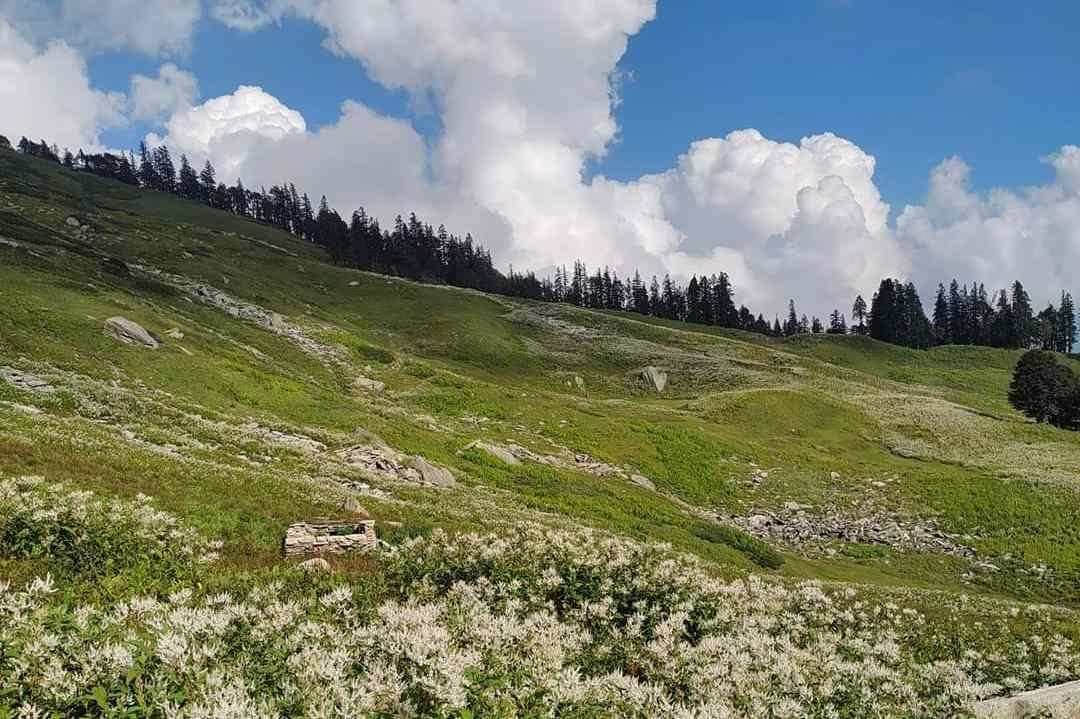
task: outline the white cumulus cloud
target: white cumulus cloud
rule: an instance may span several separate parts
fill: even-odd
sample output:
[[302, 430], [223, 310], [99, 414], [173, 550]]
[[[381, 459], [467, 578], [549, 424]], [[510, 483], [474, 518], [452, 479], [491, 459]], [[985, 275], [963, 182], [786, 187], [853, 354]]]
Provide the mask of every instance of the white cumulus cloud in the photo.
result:
[[198, 83], [194, 75], [182, 70], [170, 62], [160, 67], [156, 79], [139, 74], [132, 77], [131, 92], [132, 114], [135, 119], [152, 121], [160, 119], [192, 106], [198, 94]]
[[1080, 148], [1068, 145], [1047, 159], [1057, 174], [1050, 184], [1017, 190], [994, 189], [986, 193], [975, 193], [970, 186], [971, 167], [956, 157], [945, 160], [932, 171], [929, 194], [924, 205], [906, 207], [897, 220], [896, 234], [913, 259], [915, 277], [928, 292], [940, 281], [956, 277], [961, 281], [983, 281], [990, 291], [1006, 287], [1015, 279], [1021, 280], [1037, 302], [1053, 301], [1061, 290], [1074, 287], [1074, 268], [1080, 264]]
[[[741, 299], [767, 314], [782, 308], [792, 295], [816, 315], [848, 308], [855, 293], [871, 294], [883, 276], [915, 278], [928, 296], [936, 282], [956, 274], [999, 285], [1019, 274], [1065, 284], [1062, 266], [1079, 260], [1077, 195], [1080, 190], [1080, 149], [1066, 147], [1049, 159], [1058, 174], [1052, 185], [1015, 192], [1000, 189], [982, 196], [969, 190], [966, 165], [950, 159], [933, 172], [925, 205], [906, 208], [894, 227], [875, 181], [876, 158], [849, 140], [826, 132], [794, 142], [778, 142], [751, 128], [693, 142], [670, 170], [623, 183], [600, 175], [587, 180], [586, 164], [604, 156], [619, 133], [613, 110], [621, 74], [617, 66], [631, 38], [656, 15], [656, 0], [554, 0], [542, 3], [484, 0], [217, 0], [212, 13], [231, 27], [251, 31], [291, 13], [322, 26], [329, 51], [358, 60], [370, 77], [389, 88], [405, 90], [439, 115], [442, 132], [428, 148], [407, 125], [348, 103], [339, 122], [316, 133], [301, 131], [281, 135], [282, 153], [258, 156], [257, 177], [313, 177], [308, 189], [333, 193], [344, 211], [358, 204], [399, 210], [416, 209], [459, 230], [471, 229], [503, 262], [544, 271], [579, 257], [592, 267], [609, 265], [624, 274], [638, 267], [648, 274], [669, 272], [682, 279], [693, 273], [728, 271]], [[302, 147], [309, 148], [329, 170], [313, 174], [304, 164]], [[229, 122], [208, 118], [202, 135], [231, 134]], [[390, 174], [386, 187], [353, 171], [361, 166]], [[366, 158], [397, 157], [382, 168], [364, 164]], [[170, 136], [200, 135], [170, 123]], [[330, 141], [346, 143], [338, 154], [328, 150]], [[222, 158], [238, 152], [216, 143]], [[214, 152], [213, 141], [190, 145]]]
[[130, 49], [150, 55], [183, 53], [188, 49], [192, 32], [202, 13], [202, 0], [0, 0], [0, 17], [5, 18], [36, 42], [59, 38], [80, 49], [92, 52], [113, 49]]
[[306, 133], [306, 124], [301, 114], [285, 105], [259, 87], [241, 86], [233, 94], [214, 98], [198, 106], [185, 108], [172, 116], [166, 123], [167, 137], [163, 139], [153, 135], [148, 139], [153, 144], [165, 143], [176, 150], [198, 158], [211, 157], [225, 176], [231, 176], [237, 172], [262, 140], [279, 141], [293, 134]]
[[4, 20], [0, 18], [0, 131], [14, 143], [23, 135], [68, 147], [90, 150], [100, 149], [99, 135], [103, 129], [123, 124], [124, 96], [94, 90], [89, 83], [84, 59], [64, 42], [54, 42], [39, 50]]

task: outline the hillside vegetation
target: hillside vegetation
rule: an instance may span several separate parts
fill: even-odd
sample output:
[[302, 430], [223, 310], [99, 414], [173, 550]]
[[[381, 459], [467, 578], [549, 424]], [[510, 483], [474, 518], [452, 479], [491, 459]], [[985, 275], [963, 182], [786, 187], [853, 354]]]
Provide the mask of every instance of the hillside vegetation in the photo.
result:
[[[0, 716], [31, 705], [60, 715], [225, 716], [224, 707], [246, 707], [239, 715], [650, 716], [666, 711], [713, 716], [958, 716], [973, 699], [1080, 677], [1080, 494], [1080, 435], [1030, 422], [1010, 408], [1005, 395], [1019, 352], [951, 346], [916, 352], [859, 337], [801, 336], [786, 340], [426, 285], [331, 266], [321, 251], [278, 230], [185, 201], [0, 151]], [[361, 503], [387, 546], [376, 554], [335, 560], [332, 573], [306, 573], [282, 559], [281, 541], [290, 522], [346, 515], [345, 500]], [[121, 343], [103, 328], [115, 316], [148, 329], [160, 347]], [[663, 392], [642, 377], [647, 366], [667, 373]]]

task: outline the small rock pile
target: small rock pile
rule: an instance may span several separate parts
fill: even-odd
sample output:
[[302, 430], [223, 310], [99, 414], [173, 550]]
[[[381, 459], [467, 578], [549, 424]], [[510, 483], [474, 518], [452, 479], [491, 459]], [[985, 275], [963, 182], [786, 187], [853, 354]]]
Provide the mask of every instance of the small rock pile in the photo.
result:
[[756, 537], [797, 547], [811, 547], [835, 541], [856, 544], [881, 545], [903, 552], [926, 552], [944, 554], [971, 560], [975, 559], [976, 552], [971, 548], [958, 542], [962, 537], [939, 530], [932, 519], [920, 525], [901, 519], [878, 507], [864, 506], [856, 511], [855, 515], [835, 507], [825, 507], [819, 512], [811, 514], [808, 506], [789, 501], [781, 511], [771, 512], [763, 511], [740, 516], [715, 515], [718, 521], [735, 526]]
[[287, 530], [284, 540], [283, 547], [286, 558], [291, 558], [323, 554], [342, 554], [367, 551], [377, 548], [377, 540], [374, 521], [369, 520], [350, 523], [333, 522], [322, 520], [313, 520], [291, 525]]
[[9, 366], [0, 366], [0, 378], [7, 382], [16, 388], [27, 391], [44, 393], [53, 391], [54, 388], [45, 380], [35, 375], [17, 370]]
[[401, 454], [388, 447], [369, 445], [342, 450], [339, 454], [345, 463], [376, 475], [418, 484], [423, 484], [440, 487], [451, 487], [457, 485], [454, 476], [450, 470], [436, 465], [419, 456], [411, 457]]

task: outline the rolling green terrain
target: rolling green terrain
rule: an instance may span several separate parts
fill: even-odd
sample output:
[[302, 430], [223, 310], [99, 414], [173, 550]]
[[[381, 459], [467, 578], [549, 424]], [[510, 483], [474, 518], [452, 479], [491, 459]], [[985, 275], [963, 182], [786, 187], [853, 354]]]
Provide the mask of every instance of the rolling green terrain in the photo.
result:
[[[781, 340], [622, 314], [601, 313], [420, 284], [332, 267], [319, 250], [274, 229], [185, 201], [80, 174], [9, 152], [0, 152], [0, 478], [43, 476], [46, 482], [126, 503], [146, 494], [153, 506], [220, 548], [210, 571], [157, 559], [122, 561], [127, 543], [92, 539], [92, 554], [64, 555], [10, 518], [0, 526], [0, 579], [18, 587], [49, 574], [57, 579], [53, 602], [110, 604], [143, 595], [164, 596], [186, 582], [202, 593], [243, 590], [266, 580], [322, 588], [346, 583], [373, 606], [405, 584], [381, 555], [334, 561], [333, 575], [309, 580], [282, 559], [281, 541], [290, 522], [341, 514], [347, 496], [359, 500], [390, 547], [475, 532], [511, 537], [529, 526], [569, 532], [593, 530], [614, 540], [667, 545], [710, 576], [728, 581], [761, 574], [780, 587], [815, 579], [849, 584], [868, 597], [903, 597], [934, 630], [904, 646], [935, 660], [1024, 634], [1033, 622], [1066, 641], [1080, 634], [1080, 435], [1031, 423], [1008, 406], [1005, 394], [1018, 353], [969, 346], [913, 351], [854, 337], [808, 336]], [[366, 447], [451, 470], [451, 487], [394, 476], [354, 462], [349, 450]], [[116, 315], [137, 322], [161, 342], [157, 349], [120, 342], [102, 329]], [[641, 376], [645, 367], [662, 368], [670, 380], [660, 393]], [[514, 713], [476, 701], [468, 711], [491, 715]], [[790, 533], [761, 529], [767, 516], [779, 517]], [[518, 453], [510, 463], [477, 442]], [[109, 707], [113, 689], [85, 706]], [[1042, 604], [1037, 623], [1019, 609]], [[1004, 682], [990, 693], [1022, 688]]]

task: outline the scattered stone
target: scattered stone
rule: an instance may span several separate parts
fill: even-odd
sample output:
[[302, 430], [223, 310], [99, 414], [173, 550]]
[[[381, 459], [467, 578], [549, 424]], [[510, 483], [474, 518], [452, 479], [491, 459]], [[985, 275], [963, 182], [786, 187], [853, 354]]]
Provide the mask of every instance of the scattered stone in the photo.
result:
[[174, 327], [169, 330], [165, 333], [168, 337], [179, 340], [183, 340], [185, 336], [183, 332], [178, 328]]
[[840, 479], [841, 475], [837, 472], [833, 471], [830, 475], [831, 480], [836, 481]]
[[295, 524], [288, 527], [283, 543], [284, 554], [288, 558], [311, 555], [328, 554], [340, 554], [369, 551], [376, 548], [377, 544], [374, 522], [370, 520], [344, 523], [325, 520], [312, 520]]
[[516, 466], [522, 463], [520, 459], [510, 450], [496, 445], [481, 441], [474, 441], [465, 447], [466, 450], [474, 448], [479, 449], [493, 456], [506, 464]]
[[354, 281], [349, 282], [348, 285], [350, 287], [357, 287], [360, 285], [359, 281], [354, 280]]
[[585, 391], [585, 383], [583, 378], [578, 375], [574, 375], [574, 381], [575, 385], [579, 391]]
[[331, 571], [331, 566], [328, 561], [320, 557], [315, 557], [297, 564], [298, 568], [308, 572], [326, 572]]
[[342, 511], [354, 515], [358, 516], [364, 519], [370, 519], [370, 514], [355, 498], [350, 496], [343, 501], [341, 507]]
[[34, 392], [45, 393], [52, 392], [54, 388], [45, 380], [35, 375], [18, 370], [8, 366], [2, 366], [0, 369], [0, 379], [2, 379], [18, 389]]
[[80, 221], [74, 216], [68, 216], [65, 221], [68, 226], [75, 228], [79, 228], [81, 225]]
[[152, 349], [157, 349], [161, 346], [159, 341], [140, 325], [126, 318], [117, 316], [105, 320], [105, 327], [106, 333], [124, 344], [139, 344]]
[[21, 413], [34, 416], [43, 414], [43, 410], [35, 406], [22, 404], [13, 402], [3, 401], [1, 404]]
[[364, 390], [369, 391], [375, 394], [381, 394], [385, 389], [385, 384], [380, 381], [371, 379], [364, 376], [358, 376], [354, 381], [354, 385]]
[[403, 455], [388, 447], [370, 446], [360, 446], [340, 451], [339, 456], [350, 466], [384, 477], [419, 484], [427, 484], [440, 487], [448, 487], [457, 485], [453, 475], [449, 470], [437, 466], [420, 457], [410, 457]]
[[305, 436], [291, 434], [279, 431], [263, 428], [256, 424], [249, 424], [244, 427], [250, 433], [260, 435], [264, 440], [283, 445], [302, 451], [312, 453], [320, 453], [326, 451], [327, 446], [321, 442]]
[[451, 487], [457, 485], [454, 476], [448, 469], [434, 465], [422, 457], [418, 456], [413, 459], [414, 466], [420, 473], [422, 481], [427, 484], [443, 487]]
[[1080, 716], [1080, 680], [1021, 694], [1014, 697], [993, 699], [976, 704], [973, 708], [976, 719], [1024, 719], [1028, 717], [1048, 717], [1052, 719], [1075, 719]]
[[[718, 521], [738, 527], [759, 538], [809, 550], [821, 550], [823, 545], [837, 541], [853, 544], [883, 545], [902, 552], [924, 552], [948, 555], [975, 561], [976, 553], [972, 548], [961, 543], [962, 537], [939, 530], [933, 520], [917, 523], [904, 520], [870, 502], [864, 502], [858, 507], [847, 510], [831, 506], [822, 507], [819, 513], [809, 514], [811, 507], [788, 501], [779, 512], [758, 511], [739, 516], [714, 515]], [[983, 571], [994, 571], [993, 565], [987, 565]]]
[[123, 261], [113, 257], [103, 257], [99, 263], [103, 271], [118, 277], [126, 278], [131, 275], [130, 268]]
[[19, 243], [9, 238], [0, 236], [0, 246], [6, 246], [15, 249], [19, 248]]
[[658, 393], [662, 393], [668, 384], [668, 373], [654, 366], [649, 366], [641, 369], [641, 378]]
[[656, 491], [656, 485], [648, 478], [639, 474], [630, 474], [630, 482], [644, 489], [651, 491]]
[[627, 471], [619, 467], [602, 462], [582, 453], [573, 453], [565, 449], [558, 454], [538, 454], [513, 442], [505, 447], [478, 440], [468, 445], [463, 449], [478, 448], [511, 465], [517, 465], [526, 461], [578, 471], [600, 477], [618, 476], [629, 480], [631, 477]]

